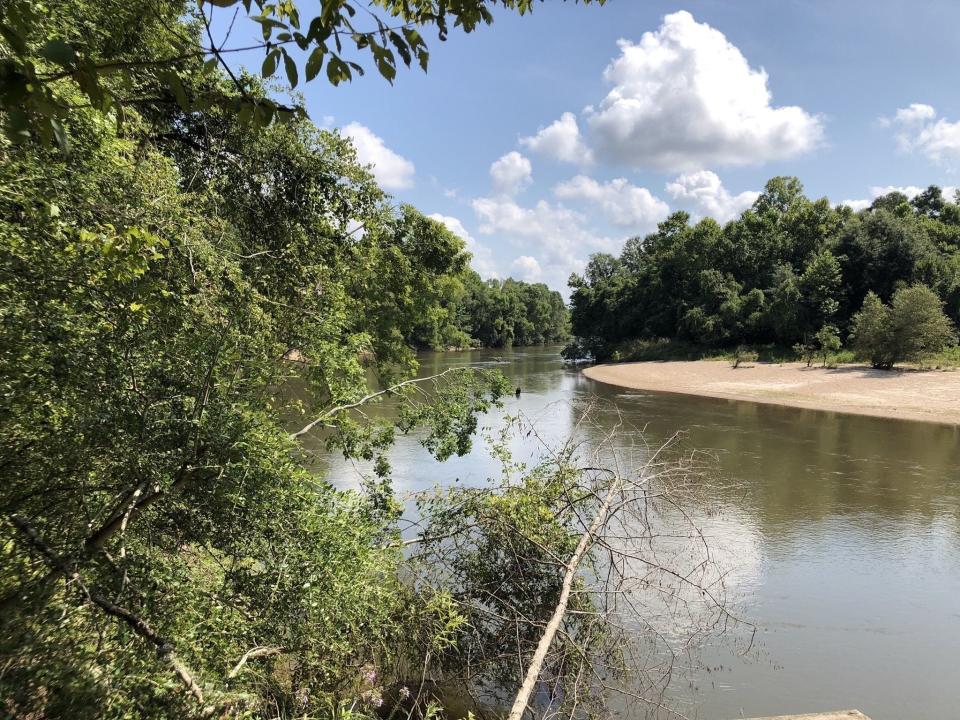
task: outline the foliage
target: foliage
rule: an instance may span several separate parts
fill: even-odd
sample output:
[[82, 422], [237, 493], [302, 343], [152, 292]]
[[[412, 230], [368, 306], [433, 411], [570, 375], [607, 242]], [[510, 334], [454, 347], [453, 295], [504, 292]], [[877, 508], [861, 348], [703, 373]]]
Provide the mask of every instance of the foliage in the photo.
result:
[[[435, 27], [439, 40], [446, 40], [452, 26], [468, 33], [493, 22], [493, 10], [499, 7], [524, 14], [534, 11], [536, 0], [376, 0], [368, 5], [350, 0], [324, 0], [301, 15], [301, 5], [294, 0], [268, 3], [258, 0], [134, 0], [108, 0], [94, 13], [84, 0], [64, 0], [67, 7], [55, 9], [40, 0], [20, 0], [0, 8], [0, 107], [6, 112], [6, 134], [11, 142], [23, 142], [33, 136], [66, 148], [68, 137], [63, 124], [75, 114], [75, 95], [99, 113], [120, 119], [146, 95], [159, 95], [161, 102], [179, 107], [183, 112], [205, 112], [216, 107], [236, 113], [241, 122], [260, 127], [304, 116], [303, 107], [285, 105], [256, 92], [248, 78], [238, 77], [228, 63], [234, 53], [263, 51], [261, 77], [267, 80], [282, 66], [290, 89], [297, 87], [301, 77], [310, 82], [323, 72], [333, 86], [365, 74], [359, 59], [366, 54], [382, 77], [393, 82], [400, 63], [427, 71], [430, 54], [422, 33]], [[215, 41], [214, 10], [233, 10], [230, 29], [239, 13], [262, 30], [262, 42], [249, 46], [229, 44], [229, 30], [220, 42]], [[222, 71], [233, 84], [232, 92], [194, 86], [196, 72], [215, 78]], [[121, 37], [125, 27], [139, 25], [142, 18], [150, 18], [140, 38]], [[606, 0], [581, 0], [602, 5]]]
[[907, 361], [919, 361], [955, 345], [957, 341], [957, 332], [955, 326], [942, 310], [942, 301], [928, 288], [920, 284], [896, 290], [889, 306], [885, 305], [875, 293], [869, 293], [861, 309], [853, 318], [852, 334], [855, 348], [863, 357], [868, 358], [874, 367], [888, 369], [898, 362]]
[[476, 345], [487, 347], [529, 346], [562, 341], [569, 336], [569, 313], [559, 292], [550, 290], [545, 284], [524, 282], [508, 278], [502, 281], [494, 279], [483, 281], [478, 274], [468, 268], [450, 280], [444, 287], [442, 295], [438, 297], [434, 314], [423, 314], [410, 340], [416, 347], [436, 349], [457, 349]]
[[[415, 664], [457, 621], [436, 593], [417, 592], [401, 580], [402, 553], [394, 541], [397, 507], [383, 454], [397, 432], [415, 432], [438, 458], [468, 451], [478, 414], [490, 408], [506, 385], [497, 373], [467, 371], [446, 376], [426, 395], [415, 385], [395, 386], [417, 368], [407, 340], [468, 262], [460, 240], [410, 207], [392, 207], [346, 140], [298, 118], [256, 130], [226, 104], [197, 113], [152, 100], [127, 111], [120, 127], [95, 108], [77, 108], [63, 124], [71, 155], [31, 142], [0, 146], [0, 461], [0, 549], [0, 651], [7, 660], [0, 684], [4, 714], [15, 717], [187, 717], [207, 712], [254, 715], [317, 713], [358, 697], [360, 666]], [[372, 493], [341, 491], [306, 470], [288, 427], [306, 412], [285, 402], [285, 386], [302, 382], [331, 442], [349, 456], [379, 458], [380, 483]], [[172, 5], [167, 15], [136, 22], [113, 6], [77, 2], [44, 15], [48, 36], [61, 27], [93, 28], [88, 41], [146, 54], [172, 29], [189, 34]], [[361, 414], [373, 381], [407, 402], [393, 423], [371, 423]], [[232, 93], [229, 78], [193, 64], [183, 79], [186, 86]]]
[[757, 361], [760, 355], [755, 351], [750, 350], [738, 345], [733, 354], [732, 366], [735, 370], [745, 363], [752, 363]]
[[960, 321], [960, 206], [933, 186], [912, 201], [896, 193], [877, 199], [869, 209], [855, 213], [845, 206], [832, 207], [826, 199], [809, 200], [796, 178], [773, 178], [752, 207], [724, 226], [707, 217], [692, 225], [686, 212], [675, 212], [647, 237], [628, 240], [620, 256], [594, 254], [583, 274], [571, 276], [571, 323], [576, 347], [601, 361], [609, 359], [627, 343], [667, 340], [703, 347], [702, 352], [745, 345], [798, 346], [804, 355], [820, 354], [816, 335], [826, 326], [836, 327], [841, 340], [850, 332], [852, 317], [871, 291], [888, 302], [899, 287], [920, 283], [929, 286], [943, 302], [946, 313], [955, 322]]

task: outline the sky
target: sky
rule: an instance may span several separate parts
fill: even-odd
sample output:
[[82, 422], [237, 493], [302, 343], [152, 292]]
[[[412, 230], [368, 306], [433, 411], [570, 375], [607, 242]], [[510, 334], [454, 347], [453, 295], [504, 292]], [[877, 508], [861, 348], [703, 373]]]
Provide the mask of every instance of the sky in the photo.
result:
[[[860, 208], [891, 188], [914, 194], [931, 183], [951, 189], [960, 184], [960, 99], [956, 79], [960, 61], [960, 2], [949, 0], [918, 2], [871, 0], [708, 0], [678, 4], [653, 0], [609, 0], [603, 7], [548, 0], [525, 17], [498, 10], [494, 24], [467, 35], [455, 30], [445, 43], [426, 33], [431, 54], [429, 71], [400, 69], [392, 87], [365, 63], [367, 76], [334, 88], [321, 77], [299, 87], [312, 121], [350, 136], [385, 191], [439, 220], [464, 239], [481, 276], [543, 282], [565, 294], [569, 273], [580, 272], [593, 252], [618, 253], [627, 238], [648, 233], [675, 209], [727, 221], [749, 206], [771, 176], [797, 175], [809, 195]], [[256, 27], [246, 22], [230, 42], [255, 37]]]

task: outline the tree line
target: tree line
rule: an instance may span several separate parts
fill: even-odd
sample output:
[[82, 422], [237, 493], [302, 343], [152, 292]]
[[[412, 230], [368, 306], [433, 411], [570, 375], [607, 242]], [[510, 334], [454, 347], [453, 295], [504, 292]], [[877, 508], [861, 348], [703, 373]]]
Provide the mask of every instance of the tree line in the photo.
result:
[[462, 349], [475, 346], [499, 348], [515, 345], [526, 346], [560, 342], [569, 338], [569, 312], [559, 292], [551, 290], [543, 283], [528, 283], [510, 278], [482, 280], [474, 270], [466, 269], [462, 273], [445, 280], [443, 293], [439, 301], [415, 328], [410, 341], [417, 347], [437, 350], [448, 349]]
[[666, 339], [704, 348], [773, 344], [807, 355], [847, 343], [879, 368], [941, 350], [956, 342], [956, 324], [960, 319], [960, 206], [957, 198], [945, 198], [940, 188], [933, 185], [912, 199], [899, 192], [887, 193], [859, 212], [825, 199], [808, 199], [798, 178], [772, 178], [752, 206], [725, 226], [708, 217], [694, 223], [687, 212], [675, 212], [650, 235], [628, 239], [620, 256], [594, 254], [583, 274], [570, 276], [573, 342], [566, 352], [591, 355], [601, 360], [624, 356], [631, 343]]

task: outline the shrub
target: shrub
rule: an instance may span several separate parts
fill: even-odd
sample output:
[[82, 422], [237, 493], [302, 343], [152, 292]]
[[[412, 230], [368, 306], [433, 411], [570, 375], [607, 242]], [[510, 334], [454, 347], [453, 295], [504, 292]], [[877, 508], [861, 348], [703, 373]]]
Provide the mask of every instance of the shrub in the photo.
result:
[[759, 356], [757, 352], [740, 346], [735, 349], [733, 354], [732, 367], [736, 369], [741, 366], [742, 363], [751, 363], [756, 362]]
[[851, 337], [858, 352], [862, 357], [868, 358], [875, 368], [890, 369], [895, 363], [903, 361], [920, 361], [929, 356], [940, 352], [956, 344], [957, 337], [956, 330], [949, 318], [943, 312], [942, 303], [933, 291], [921, 284], [899, 289], [894, 295], [890, 306], [885, 305], [876, 294], [869, 292], [860, 311], [854, 315]]

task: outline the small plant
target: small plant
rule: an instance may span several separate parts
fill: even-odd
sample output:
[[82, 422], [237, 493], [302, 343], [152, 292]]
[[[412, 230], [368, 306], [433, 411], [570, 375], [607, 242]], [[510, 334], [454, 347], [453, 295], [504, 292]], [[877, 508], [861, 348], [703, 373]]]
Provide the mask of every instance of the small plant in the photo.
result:
[[739, 368], [744, 363], [753, 363], [757, 361], [759, 356], [757, 352], [743, 347], [744, 346], [738, 346], [733, 353], [732, 367], [735, 369]]
[[828, 357], [836, 354], [842, 347], [838, 328], [832, 325], [824, 325], [815, 335], [815, 339], [817, 346], [817, 353], [822, 359], [822, 366], [827, 368], [828, 362]]
[[806, 362], [806, 367], [811, 367], [816, 353], [816, 347], [809, 336], [805, 336], [804, 341], [798, 343], [793, 346], [793, 349], [801, 360]]

